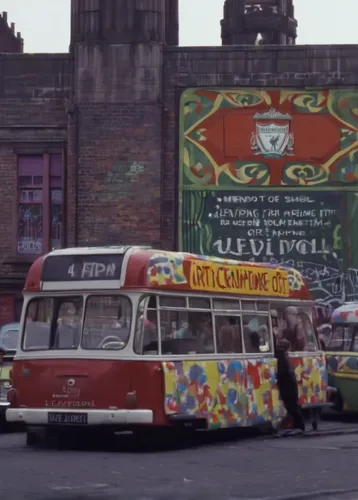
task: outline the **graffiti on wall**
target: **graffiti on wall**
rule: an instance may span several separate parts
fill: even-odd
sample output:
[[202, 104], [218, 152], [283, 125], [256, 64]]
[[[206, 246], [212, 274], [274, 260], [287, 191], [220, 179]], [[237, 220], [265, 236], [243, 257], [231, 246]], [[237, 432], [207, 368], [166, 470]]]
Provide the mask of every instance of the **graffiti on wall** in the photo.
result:
[[105, 201], [119, 201], [126, 198], [129, 187], [140, 180], [141, 176], [145, 170], [145, 165], [136, 161], [132, 162], [124, 162], [116, 161], [103, 181], [101, 181], [101, 192], [105, 197]]
[[[358, 297], [357, 272], [358, 239], [350, 222], [357, 216], [358, 198], [352, 187], [358, 184], [358, 91], [349, 90], [296, 91], [292, 90], [252, 90], [248, 89], [220, 90], [189, 89], [184, 92], [181, 102], [180, 147], [180, 205], [179, 242], [180, 250], [252, 261], [278, 262], [296, 267], [302, 272], [310, 284], [312, 294], [320, 304], [335, 307], [345, 299]], [[342, 244], [347, 237], [351, 245]]]

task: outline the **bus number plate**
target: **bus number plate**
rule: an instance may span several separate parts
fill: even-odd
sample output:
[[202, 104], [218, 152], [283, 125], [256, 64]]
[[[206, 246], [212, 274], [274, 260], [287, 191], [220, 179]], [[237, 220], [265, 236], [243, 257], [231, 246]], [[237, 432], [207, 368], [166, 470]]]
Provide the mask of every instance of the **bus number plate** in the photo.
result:
[[72, 413], [52, 412], [48, 412], [48, 424], [71, 425], [84, 425], [88, 424], [88, 415], [85, 413]]

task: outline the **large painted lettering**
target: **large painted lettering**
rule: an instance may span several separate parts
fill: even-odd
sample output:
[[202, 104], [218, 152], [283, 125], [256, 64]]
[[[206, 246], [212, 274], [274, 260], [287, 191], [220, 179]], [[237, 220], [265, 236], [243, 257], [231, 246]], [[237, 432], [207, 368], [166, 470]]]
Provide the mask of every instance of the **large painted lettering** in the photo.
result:
[[203, 261], [192, 261], [190, 272], [190, 286], [193, 290], [217, 292], [237, 293], [249, 295], [289, 297], [288, 275], [287, 271], [253, 266], [235, 266], [212, 263], [203, 264]]

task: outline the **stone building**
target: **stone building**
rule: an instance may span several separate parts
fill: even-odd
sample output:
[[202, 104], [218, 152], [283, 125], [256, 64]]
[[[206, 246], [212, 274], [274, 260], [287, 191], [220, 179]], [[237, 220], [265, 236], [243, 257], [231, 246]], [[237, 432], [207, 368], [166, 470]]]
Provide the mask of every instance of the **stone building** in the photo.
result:
[[[0, 221], [0, 323], [18, 319], [22, 288], [27, 270], [34, 258], [55, 247], [80, 245], [149, 244], [166, 249], [176, 249], [258, 260], [285, 259], [306, 271], [316, 297], [323, 305], [342, 301], [348, 289], [343, 283], [355, 283], [355, 240], [351, 242], [352, 253], [344, 252], [341, 244], [342, 234], [350, 238], [348, 210], [354, 215], [354, 187], [357, 183], [356, 155], [358, 94], [352, 89], [358, 84], [358, 46], [296, 46], [297, 25], [292, 0], [225, 0], [221, 25], [223, 46], [215, 47], [179, 47], [178, 0], [71, 0], [71, 36], [69, 54], [23, 54], [23, 39], [8, 22], [4, 12], [0, 20], [0, 199], [2, 214]], [[279, 233], [280, 219], [291, 223]], [[302, 215], [300, 209], [312, 209], [309, 215]], [[254, 198], [264, 200], [258, 208]], [[291, 226], [302, 219], [301, 228]], [[261, 228], [264, 220], [272, 225]]]

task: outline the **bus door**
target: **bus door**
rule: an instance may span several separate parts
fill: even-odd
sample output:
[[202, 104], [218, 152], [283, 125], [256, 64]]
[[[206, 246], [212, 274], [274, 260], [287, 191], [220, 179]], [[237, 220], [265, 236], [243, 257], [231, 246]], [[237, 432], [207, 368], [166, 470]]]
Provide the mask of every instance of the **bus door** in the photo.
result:
[[270, 322], [269, 305], [267, 302], [261, 302], [241, 301], [242, 307], [242, 324], [243, 350], [245, 354], [246, 389], [247, 407], [246, 413], [248, 421], [248, 425], [256, 425], [266, 422], [270, 422], [276, 427], [285, 415], [285, 409], [279, 397], [276, 378], [277, 366], [277, 361], [273, 353], [273, 346]]
[[271, 304], [272, 309], [271, 313], [277, 317], [277, 331], [273, 333], [289, 341], [290, 345], [290, 359], [295, 368], [295, 372], [299, 391], [299, 404], [304, 407], [324, 405], [327, 401], [327, 395], [328, 377], [324, 353], [318, 347], [317, 338], [314, 331], [312, 320], [312, 307], [308, 305], [299, 307], [285, 304]]

